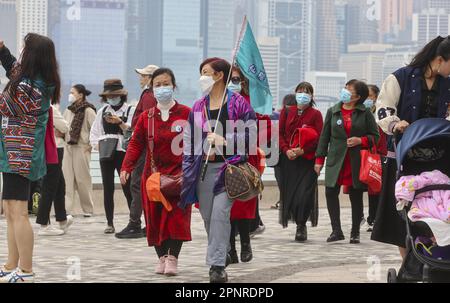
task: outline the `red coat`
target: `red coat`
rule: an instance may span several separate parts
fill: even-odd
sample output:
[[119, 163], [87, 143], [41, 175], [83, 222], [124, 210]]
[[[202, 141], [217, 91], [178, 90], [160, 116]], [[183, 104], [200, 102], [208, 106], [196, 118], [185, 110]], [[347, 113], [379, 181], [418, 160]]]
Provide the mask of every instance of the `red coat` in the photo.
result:
[[145, 89], [141, 95], [140, 100], [135, 110], [135, 112], [132, 120], [131, 129], [135, 129], [137, 123], [140, 116], [143, 112], [148, 110], [154, 107], [156, 107], [157, 103], [157, 102], [151, 89]]
[[[156, 203], [148, 200], [145, 188], [145, 182], [151, 173], [150, 154], [148, 151], [141, 184], [142, 200], [145, 218], [147, 226], [147, 238], [149, 246], [160, 246], [165, 240], [169, 239], [187, 241], [191, 241], [191, 233], [190, 229], [191, 219], [191, 205], [184, 210], [178, 207], [179, 199], [175, 201], [169, 201], [172, 205], [173, 209], [170, 213], [163, 207], [161, 203]], [[176, 175], [182, 173], [182, 152], [175, 156], [171, 149], [172, 142], [176, 136], [181, 139], [180, 148], [182, 148], [182, 140], [183, 130], [182, 121], [186, 122], [190, 113], [190, 109], [183, 105], [177, 103], [171, 110], [169, 120], [165, 122], [162, 121], [160, 110], [156, 108], [155, 113], [154, 128], [155, 132], [154, 143], [154, 159], [158, 172], [165, 174]], [[131, 173], [135, 166], [137, 161], [142, 153], [148, 149], [148, 130], [149, 122], [147, 110], [139, 117], [122, 166], [122, 170]]]
[[[254, 199], [244, 202], [237, 200], [235, 201], [231, 210], [231, 220], [251, 219], [255, 219], [256, 215], [256, 210], [258, 198], [254, 198]], [[263, 143], [266, 144], [266, 142], [260, 142], [260, 136], [261, 134], [264, 141], [267, 136], [271, 137], [270, 136], [270, 127], [271, 129], [270, 117], [258, 114], [257, 115], [258, 122], [264, 120], [268, 120], [267, 127], [263, 128], [258, 127], [258, 146]], [[249, 156], [249, 163], [259, 169], [261, 159], [260, 156]], [[243, 95], [246, 101], [250, 104], [250, 100], [249, 96]]]

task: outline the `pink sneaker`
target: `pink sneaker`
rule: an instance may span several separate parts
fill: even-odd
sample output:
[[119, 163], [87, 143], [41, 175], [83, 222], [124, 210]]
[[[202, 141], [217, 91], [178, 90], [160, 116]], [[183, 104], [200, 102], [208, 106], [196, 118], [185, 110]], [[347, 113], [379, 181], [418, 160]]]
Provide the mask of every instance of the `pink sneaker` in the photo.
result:
[[176, 276], [177, 274], [177, 268], [178, 262], [177, 258], [174, 257], [169, 255], [166, 259], [165, 268], [165, 272], [163, 273], [167, 276]]
[[156, 274], [160, 274], [161, 275], [165, 274], [166, 261], [167, 257], [165, 256], [164, 256], [160, 258], [157, 265], [156, 264], [155, 272]]

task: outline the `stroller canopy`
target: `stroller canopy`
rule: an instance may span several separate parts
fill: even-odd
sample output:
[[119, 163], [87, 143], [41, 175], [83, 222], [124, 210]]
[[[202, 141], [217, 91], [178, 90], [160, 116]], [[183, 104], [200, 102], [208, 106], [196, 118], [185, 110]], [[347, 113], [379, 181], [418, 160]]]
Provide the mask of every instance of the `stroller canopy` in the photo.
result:
[[439, 138], [440, 137], [444, 140], [450, 140], [450, 121], [445, 120], [440, 118], [429, 118], [425, 119], [421, 119], [409, 126], [403, 135], [397, 148], [397, 164], [399, 171], [402, 165], [409, 150], [418, 144], [426, 140], [431, 139]]

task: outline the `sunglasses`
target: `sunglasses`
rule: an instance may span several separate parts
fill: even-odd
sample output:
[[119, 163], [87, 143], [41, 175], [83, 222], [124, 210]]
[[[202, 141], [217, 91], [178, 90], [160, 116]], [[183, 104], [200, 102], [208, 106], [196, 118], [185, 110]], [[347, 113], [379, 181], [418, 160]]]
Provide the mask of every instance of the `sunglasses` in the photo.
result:
[[236, 85], [240, 84], [242, 81], [240, 77], [233, 77], [232, 79], [231, 77], [231, 82]]

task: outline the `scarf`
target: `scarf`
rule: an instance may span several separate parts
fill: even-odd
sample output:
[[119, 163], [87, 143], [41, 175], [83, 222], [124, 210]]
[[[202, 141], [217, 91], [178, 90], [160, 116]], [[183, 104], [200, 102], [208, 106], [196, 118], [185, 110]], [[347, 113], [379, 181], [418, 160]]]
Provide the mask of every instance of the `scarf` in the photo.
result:
[[71, 124], [70, 133], [70, 139], [68, 143], [70, 145], [77, 145], [80, 137], [82, 127], [85, 117], [85, 110], [88, 108], [92, 108], [95, 112], [96, 110], [95, 106], [86, 101], [81, 101], [83, 102], [78, 102], [74, 103], [67, 108], [71, 111], [71, 112], [75, 114], [74, 118]]

